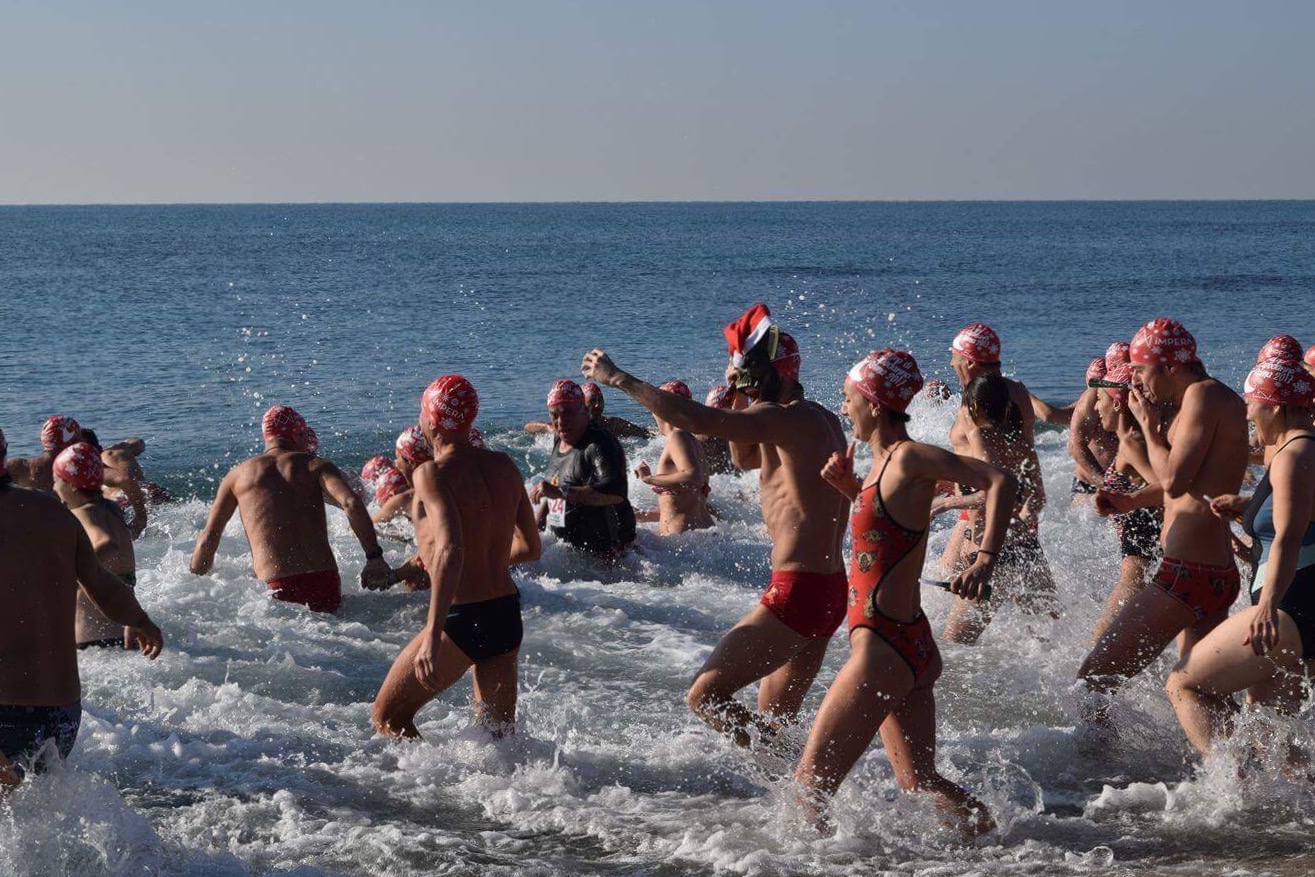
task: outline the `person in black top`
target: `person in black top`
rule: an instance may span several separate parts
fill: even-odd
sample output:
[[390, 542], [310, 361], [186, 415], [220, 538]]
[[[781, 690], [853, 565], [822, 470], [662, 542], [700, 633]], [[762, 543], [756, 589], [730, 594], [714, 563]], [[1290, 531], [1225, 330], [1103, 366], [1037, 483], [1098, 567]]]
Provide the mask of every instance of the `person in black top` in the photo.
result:
[[562, 380], [555, 383], [546, 401], [556, 438], [545, 479], [537, 483], [531, 491], [531, 500], [536, 503], [540, 526], [550, 528], [557, 537], [577, 548], [608, 557], [616, 557], [635, 540], [635, 516], [628, 498], [628, 469], [625, 454], [616, 438], [605, 429], [591, 422], [581, 388], [574, 381]]

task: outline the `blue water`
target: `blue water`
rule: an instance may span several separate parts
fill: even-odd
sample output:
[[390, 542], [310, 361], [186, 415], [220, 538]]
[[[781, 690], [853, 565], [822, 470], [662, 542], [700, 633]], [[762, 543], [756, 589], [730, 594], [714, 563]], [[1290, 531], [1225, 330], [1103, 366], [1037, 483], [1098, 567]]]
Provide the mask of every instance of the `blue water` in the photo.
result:
[[[1064, 603], [1054, 623], [1003, 610], [974, 649], [942, 644], [946, 672], [937, 686], [940, 769], [987, 800], [1002, 830], [976, 849], [955, 846], [924, 802], [900, 794], [879, 744], [862, 759], [834, 802], [838, 836], [823, 840], [797, 819], [787, 765], [760, 763], [707, 732], [683, 705], [687, 684], [723, 633], [757, 601], [770, 569], [754, 475], [714, 477], [717, 528], [669, 540], [642, 526], [637, 551], [606, 575], [548, 538], [543, 559], [516, 572], [526, 609], [517, 738], [493, 745], [470, 726], [470, 683], [459, 683], [420, 714], [420, 745], [374, 740], [367, 708], [397, 650], [424, 624], [426, 596], [356, 589], [362, 554], [341, 513], [330, 510], [330, 535], [346, 584], [342, 613], [331, 619], [267, 599], [237, 520], [228, 527], [212, 574], [191, 576], [187, 559], [225, 466], [258, 448], [258, 415], [273, 401], [294, 404], [317, 426], [324, 454], [353, 468], [415, 419], [420, 391], [438, 373], [464, 371], [482, 391], [481, 428], [531, 475], [543, 468], [550, 443], [521, 434], [553, 379], [575, 373], [582, 352], [600, 344], [641, 377], [712, 384], [725, 366], [720, 327], [755, 300], [766, 300], [803, 345], [805, 385], [834, 404], [845, 367], [871, 347], [909, 345], [928, 373], [948, 379], [947, 345], [963, 323], [986, 318], [1003, 335], [1005, 364], [1042, 396], [1065, 401], [1078, 393], [1087, 360], [1152, 316], [1178, 316], [1197, 334], [1207, 366], [1236, 385], [1263, 340], [1282, 330], [1315, 344], [1315, 203], [744, 204], [66, 208], [0, 208], [0, 422], [16, 455], [33, 452], [43, 417], [71, 413], [106, 438], [146, 437], [145, 469], [189, 499], [157, 508], [137, 548], [140, 598], [169, 638], [159, 662], [98, 652], [80, 655], [86, 719], [71, 762], [0, 804], [0, 874], [183, 875], [706, 875], [1305, 875], [1315, 866], [1312, 786], [1263, 771], [1239, 782], [1233, 749], [1205, 768], [1194, 760], [1163, 694], [1168, 654], [1118, 695], [1119, 743], [1105, 750], [1080, 737], [1072, 681], [1118, 567], [1117, 544], [1107, 522], [1067, 500], [1066, 433], [1043, 431], [1038, 450], [1050, 497], [1039, 532]], [[914, 402], [914, 437], [944, 443], [954, 408]], [[804, 708], [809, 716], [849, 651], [841, 632]], [[948, 612], [948, 596], [931, 591], [923, 603], [938, 633]], [[658, 459], [658, 441], [626, 441], [631, 461]], [[608, 407], [639, 420], [643, 414], [611, 392]], [[1290, 729], [1310, 744], [1310, 709]], [[934, 529], [928, 557], [943, 549], [947, 531]], [[650, 492], [631, 488], [637, 506], [653, 507]], [[390, 563], [404, 558], [404, 546], [386, 542]]]

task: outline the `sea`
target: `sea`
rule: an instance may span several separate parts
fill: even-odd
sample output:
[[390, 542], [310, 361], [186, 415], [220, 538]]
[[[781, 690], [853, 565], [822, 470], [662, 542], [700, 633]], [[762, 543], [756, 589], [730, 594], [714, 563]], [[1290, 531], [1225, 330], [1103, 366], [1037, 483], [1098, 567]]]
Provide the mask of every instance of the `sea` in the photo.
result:
[[[1238, 387], [1262, 342], [1281, 331], [1315, 345], [1315, 202], [761, 203], [0, 207], [0, 421], [14, 457], [37, 453], [40, 423], [52, 413], [72, 415], [108, 442], [136, 435], [146, 440], [145, 471], [179, 497], [156, 507], [138, 547], [138, 596], [168, 637], [159, 661], [99, 651], [80, 654], [85, 721], [71, 760], [0, 801], [0, 874], [13, 875], [714, 875], [1304, 875], [1315, 871], [1315, 786], [1229, 745], [1204, 764], [1187, 745], [1162, 690], [1172, 652], [1127, 686], [1115, 701], [1116, 739], [1084, 733], [1074, 676], [1119, 566], [1110, 525], [1070, 497], [1066, 430], [1047, 428], [1037, 437], [1049, 500], [1039, 533], [1063, 599], [1058, 620], [1003, 610], [974, 648], [941, 643], [946, 671], [937, 686], [940, 770], [989, 803], [1000, 829], [970, 846], [945, 831], [926, 801], [900, 792], [878, 741], [858, 764], [834, 801], [835, 836], [821, 837], [799, 816], [788, 763], [736, 749], [704, 728], [685, 707], [687, 685], [720, 637], [756, 603], [771, 570], [754, 474], [714, 477], [715, 529], [666, 539], [644, 524], [633, 553], [606, 570], [548, 538], [542, 560], [516, 570], [526, 624], [517, 733], [495, 742], [472, 723], [470, 682], [459, 683], [420, 713], [421, 742], [387, 742], [372, 734], [368, 708], [395, 654], [423, 625], [428, 595], [359, 590], [362, 555], [341, 512], [329, 510], [330, 533], [347, 588], [341, 612], [329, 617], [270, 600], [235, 517], [209, 576], [187, 571], [192, 547], [222, 474], [260, 448], [259, 415], [275, 402], [296, 406], [319, 432], [322, 455], [354, 470], [416, 420], [421, 390], [437, 375], [460, 371], [480, 390], [480, 429], [532, 479], [545, 467], [550, 440], [525, 434], [554, 379], [577, 375], [582, 354], [601, 347], [623, 368], [653, 383], [682, 378], [700, 394], [719, 380], [727, 361], [721, 327], [760, 300], [801, 343], [807, 394], [837, 407], [845, 369], [872, 348], [908, 348], [928, 375], [953, 382], [947, 347], [963, 324], [985, 320], [1002, 336], [1004, 369], [1048, 401], [1073, 401], [1089, 360], [1154, 316], [1178, 317], [1194, 332], [1209, 371]], [[912, 409], [915, 437], [944, 444], [955, 408], [919, 400]], [[1312, 712], [1289, 719], [1253, 710], [1242, 729], [1310, 740]], [[839, 633], [804, 710], [810, 717], [849, 650]], [[614, 390], [607, 411], [645, 424], [648, 415]], [[658, 459], [657, 439], [625, 442], [631, 463]], [[939, 632], [950, 599], [929, 588], [924, 606]], [[652, 493], [634, 483], [634, 505], [651, 509]], [[932, 532], [928, 573], [948, 534]], [[393, 564], [407, 556], [405, 542], [385, 541]]]

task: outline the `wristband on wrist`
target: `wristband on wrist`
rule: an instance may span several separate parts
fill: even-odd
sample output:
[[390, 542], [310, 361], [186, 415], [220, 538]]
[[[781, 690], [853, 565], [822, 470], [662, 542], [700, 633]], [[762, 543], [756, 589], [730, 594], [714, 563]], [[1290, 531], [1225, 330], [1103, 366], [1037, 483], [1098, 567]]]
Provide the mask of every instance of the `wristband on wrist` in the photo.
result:
[[372, 551], [365, 553], [365, 558], [367, 562], [382, 558], [384, 555], [384, 551], [381, 546]]

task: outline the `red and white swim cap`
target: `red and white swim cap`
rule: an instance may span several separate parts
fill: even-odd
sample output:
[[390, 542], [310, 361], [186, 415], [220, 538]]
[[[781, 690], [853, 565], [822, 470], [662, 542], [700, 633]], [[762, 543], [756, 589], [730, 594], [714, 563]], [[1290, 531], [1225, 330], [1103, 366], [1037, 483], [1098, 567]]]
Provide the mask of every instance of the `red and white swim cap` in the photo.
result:
[[383, 470], [376, 482], [375, 489], [376, 500], [381, 505], [398, 495], [411, 489], [411, 485], [400, 471], [394, 468], [389, 468]]
[[902, 412], [906, 410], [911, 401], [923, 387], [924, 379], [912, 354], [887, 348], [872, 353], [852, 367], [846, 378], [868, 400], [883, 407]]
[[479, 404], [476, 390], [470, 382], [460, 375], [450, 374], [435, 379], [422, 394], [420, 420], [421, 424], [442, 432], [461, 433], [467, 432], [477, 416]]
[[1247, 376], [1244, 387], [1244, 395], [1247, 399], [1265, 404], [1308, 408], [1315, 407], [1315, 379], [1305, 369], [1299, 361], [1287, 359], [1271, 358], [1256, 365]]
[[591, 410], [603, 407], [604, 401], [602, 390], [597, 383], [591, 381], [581, 385], [581, 390], [585, 407]]
[[40, 434], [41, 445], [44, 450], [50, 452], [58, 452], [82, 440], [82, 429], [75, 419], [61, 415], [56, 415], [47, 419], [43, 425]]
[[[1125, 384], [1130, 384], [1132, 376], [1131, 364], [1126, 362], [1106, 372], [1105, 379], [1111, 382]], [[1128, 391], [1118, 388], [1108, 387], [1102, 389], [1118, 401], [1126, 404], [1128, 397]]]
[[793, 336], [781, 331], [779, 339], [776, 356], [772, 359], [772, 363], [780, 377], [784, 380], [798, 380], [802, 361], [799, 347]]
[[422, 430], [417, 426], [410, 426], [403, 430], [398, 437], [395, 444], [395, 450], [399, 457], [417, 465], [431, 461], [433, 457], [433, 452]]
[[718, 409], [728, 409], [732, 407], [733, 399], [732, 388], [724, 384], [718, 384], [710, 389], [705, 399], [705, 405]]
[[1106, 377], [1108, 371], [1106, 361], [1103, 357], [1092, 359], [1086, 370], [1085, 379], [1088, 383], [1092, 380], [1102, 379]]
[[562, 378], [554, 383], [547, 396], [546, 403], [548, 408], [585, 408], [585, 398], [582, 388], [572, 380]]
[[990, 365], [996, 364], [1000, 361], [1001, 343], [999, 337], [993, 329], [984, 323], [973, 323], [964, 328], [953, 340], [951, 349], [974, 363]]
[[1129, 342], [1123, 341], [1115, 341], [1109, 345], [1105, 353], [1105, 360], [1107, 373], [1124, 364], [1130, 362], [1130, 346]]
[[376, 480], [384, 470], [395, 468], [393, 460], [385, 456], [380, 455], [371, 458], [365, 463], [361, 471], [361, 478], [366, 481], [372, 482]]
[[1197, 361], [1195, 339], [1182, 323], [1168, 318], [1158, 318], [1143, 326], [1135, 335], [1130, 348], [1130, 359], [1131, 363], [1167, 366], [1182, 365]]
[[659, 388], [661, 391], [671, 393], [682, 397], [686, 399], [692, 399], [692, 393], [688, 385], [681, 381], [677, 380], [673, 380], [663, 383]]
[[100, 453], [90, 443], [78, 442], [64, 449], [54, 460], [53, 469], [54, 475], [62, 481], [79, 490], [93, 492], [99, 491], [103, 488], [104, 467]]
[[1303, 351], [1299, 341], [1290, 335], [1280, 334], [1272, 338], [1261, 348], [1256, 361], [1258, 363], [1274, 358], [1301, 361], [1303, 356]]
[[268, 409], [262, 417], [262, 436], [267, 441], [274, 441], [287, 447], [300, 449], [304, 448], [305, 434], [307, 427], [305, 419], [291, 407], [283, 405], [277, 405]]
[[471, 446], [481, 449], [487, 449], [485, 441], [481, 432], [478, 428], [471, 426], [469, 433], [469, 439]]

